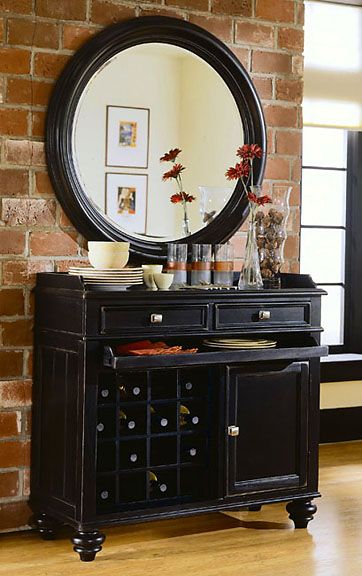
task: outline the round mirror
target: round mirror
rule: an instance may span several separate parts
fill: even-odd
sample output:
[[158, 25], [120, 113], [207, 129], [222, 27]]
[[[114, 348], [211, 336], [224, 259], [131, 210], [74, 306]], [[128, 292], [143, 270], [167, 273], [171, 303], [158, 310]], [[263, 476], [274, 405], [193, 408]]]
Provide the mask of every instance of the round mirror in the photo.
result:
[[[145, 17], [110, 27], [86, 44], [73, 58], [58, 82], [49, 108], [48, 121], [47, 155], [50, 173], [58, 196], [69, 217], [88, 239], [110, 239], [131, 241], [131, 252], [146, 257], [164, 257], [168, 241], [220, 243], [232, 235], [246, 217], [248, 205], [240, 185], [235, 186], [225, 178], [225, 170], [236, 161], [235, 152], [242, 143], [259, 143], [265, 151], [265, 127], [260, 103], [248, 74], [230, 51], [218, 40], [202, 29], [183, 21], [164, 17]], [[256, 166], [257, 180], [261, 181], [265, 157]]]

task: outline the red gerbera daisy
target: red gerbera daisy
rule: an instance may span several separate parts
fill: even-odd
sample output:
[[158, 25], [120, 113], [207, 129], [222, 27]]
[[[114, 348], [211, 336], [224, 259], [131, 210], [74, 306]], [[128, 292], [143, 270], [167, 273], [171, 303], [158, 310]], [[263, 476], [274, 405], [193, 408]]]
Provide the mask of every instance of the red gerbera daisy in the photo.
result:
[[176, 164], [175, 163], [171, 170], [163, 174], [163, 180], [165, 181], [174, 178], [174, 179], [178, 178], [180, 174], [186, 168], [179, 163]]
[[247, 159], [261, 158], [262, 156], [262, 149], [259, 145], [255, 144], [251, 144], [251, 145], [246, 144], [241, 147], [239, 147], [236, 154], [241, 158], [244, 160]]
[[252, 192], [248, 191], [248, 193], [247, 193], [249, 201], [250, 201], [258, 205], [263, 206], [268, 203], [271, 203], [272, 201], [271, 197], [267, 195], [265, 195], [258, 197]]
[[173, 149], [163, 155], [160, 159], [160, 161], [174, 161], [181, 152], [181, 150], [177, 148]]
[[250, 168], [249, 163], [243, 162], [239, 162], [241, 163], [237, 163], [234, 167], [230, 167], [225, 174], [228, 180], [234, 180], [245, 177], [247, 178], [249, 176], [250, 172]]

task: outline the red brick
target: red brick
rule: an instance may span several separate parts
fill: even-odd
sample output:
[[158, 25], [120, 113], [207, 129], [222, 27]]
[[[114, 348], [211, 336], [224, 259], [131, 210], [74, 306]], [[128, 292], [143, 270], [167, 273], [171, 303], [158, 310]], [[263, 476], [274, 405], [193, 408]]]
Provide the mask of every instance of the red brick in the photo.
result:
[[59, 231], [57, 232], [32, 232], [30, 236], [30, 246], [31, 254], [38, 256], [75, 256], [78, 252], [78, 244], [73, 238], [64, 232]]
[[139, 16], [165, 16], [182, 19], [185, 19], [185, 12], [182, 11], [182, 9], [176, 10], [171, 7], [169, 9], [165, 6], [151, 7], [147, 6], [139, 8]]
[[31, 405], [31, 388], [32, 384], [31, 380], [27, 379], [28, 380], [18, 380], [4, 381], [0, 382], [0, 405], [4, 408], [9, 408], [29, 406]]
[[285, 243], [284, 252], [284, 257], [287, 259], [296, 258], [296, 260], [299, 256], [299, 236], [288, 236]]
[[279, 0], [275, 1], [269, 0], [256, 0], [256, 17], [262, 19], [279, 22], [294, 22], [294, 0]]
[[236, 42], [250, 45], [251, 44], [267, 47], [274, 47], [274, 30], [272, 26], [265, 25], [259, 24], [252, 22], [237, 22], [236, 27]]
[[291, 176], [292, 180], [296, 181], [300, 181], [301, 180], [302, 172], [301, 158], [296, 158], [292, 163], [292, 174]]
[[14, 412], [0, 412], [0, 437], [2, 438], [18, 436], [21, 431], [21, 413], [18, 411]]
[[300, 185], [298, 184], [294, 184], [293, 186], [292, 184], [292, 189], [289, 202], [290, 202], [290, 206], [300, 206]]
[[84, 43], [88, 40], [97, 32], [96, 28], [83, 27], [78, 26], [65, 24], [63, 28], [63, 47], [70, 50], [77, 50]]
[[280, 154], [291, 155], [297, 156], [301, 154], [302, 144], [302, 136], [301, 132], [281, 131], [277, 131], [276, 136], [276, 152]]
[[7, 316], [20, 315], [24, 314], [24, 297], [22, 289], [0, 289], [0, 316]]
[[241, 63], [245, 68], [245, 69], [249, 71], [250, 69], [250, 56], [251, 52], [247, 48], [243, 48], [234, 46], [230, 46], [231, 51], [232, 51]]
[[289, 127], [293, 128], [297, 127], [298, 117], [298, 109], [295, 107], [287, 107], [275, 105], [266, 105], [264, 108], [264, 112], [266, 123], [270, 126], [285, 127]]
[[44, 148], [44, 143], [40, 142], [31, 142], [27, 140], [6, 140], [4, 149], [5, 153], [5, 159], [8, 164], [28, 165], [37, 166], [42, 166], [46, 165], [46, 162]]
[[304, 6], [304, 2], [299, 2], [301, 3], [297, 3], [296, 8], [296, 23], [299, 25], [304, 26], [304, 19], [305, 13]]
[[23, 367], [23, 353], [20, 351], [16, 351], [0, 350], [0, 378], [5, 378], [16, 377], [21, 376]]
[[276, 98], [279, 100], [283, 100], [287, 101], [301, 103], [303, 96], [303, 80], [292, 80], [276, 79]]
[[253, 76], [253, 82], [256, 89], [260, 98], [266, 100], [272, 99], [272, 79], [270, 78], [260, 78]]
[[225, 42], [230, 42], [232, 38], [232, 22], [230, 18], [224, 17], [207, 17], [194, 15], [190, 15], [189, 21], [207, 30], [216, 36], [221, 40]]
[[35, 7], [35, 14], [39, 16], [63, 20], [86, 20], [86, 8], [87, 0], [37, 0]]
[[32, 0], [0, 0], [0, 12], [14, 13], [21, 14], [31, 14], [32, 10]]
[[70, 56], [59, 54], [40, 52], [35, 55], [34, 64], [35, 76], [38, 76], [48, 78], [57, 78], [60, 74], [69, 59]]
[[300, 265], [299, 261], [295, 261], [297, 262], [290, 262], [290, 272], [292, 273], [299, 274], [300, 272]]
[[0, 42], [2, 43], [4, 42], [5, 34], [4, 18], [0, 18]]
[[24, 110], [11, 109], [9, 108], [7, 109], [0, 109], [0, 126], [1, 134], [5, 135], [16, 136], [27, 136], [27, 122], [28, 112]]
[[275, 148], [274, 141], [275, 140], [274, 135], [274, 130], [271, 128], [267, 128], [267, 153], [270, 154], [275, 152]]
[[290, 73], [291, 69], [291, 57], [287, 54], [283, 54], [279, 53], [258, 51], [253, 51], [252, 58], [252, 71], [255, 72], [278, 74]]
[[135, 8], [125, 5], [119, 4], [118, 2], [114, 2], [110, 0], [93, 0], [92, 5], [91, 18], [92, 22], [102, 25], [106, 25], [124, 20], [135, 16]]
[[28, 194], [29, 185], [29, 181], [28, 172], [24, 170], [0, 169], [0, 196], [23, 196]]
[[0, 473], [0, 498], [11, 497], [18, 495], [20, 486], [19, 479], [19, 472], [15, 471], [10, 472], [6, 472]]
[[32, 113], [32, 121], [31, 132], [33, 136], [44, 138], [45, 136], [45, 130], [46, 112], [44, 111], [36, 111]]
[[0, 77], [0, 103], [4, 103], [6, 98], [6, 92], [5, 77]]
[[213, 0], [212, 7], [212, 12], [216, 13], [220, 13], [232, 15], [236, 16], [251, 17], [252, 15], [252, 0]]
[[21, 225], [34, 226], [52, 226], [55, 222], [55, 215], [56, 209], [54, 200], [32, 199], [20, 199], [14, 198], [12, 199], [3, 199], [2, 204], [2, 220], [7, 224], [11, 226]]
[[38, 106], [47, 106], [54, 84], [51, 82], [38, 81], [19, 78], [8, 78], [7, 95], [6, 99], [8, 103], [26, 104]]
[[0, 51], [0, 73], [13, 74], [29, 74], [30, 70], [30, 51], [26, 50], [11, 48], [2, 48]]
[[303, 52], [304, 42], [304, 31], [292, 28], [282, 28], [278, 30], [278, 47], [283, 49], [293, 50], [299, 52]]
[[21, 466], [28, 466], [30, 458], [30, 442], [28, 441], [23, 442], [19, 441], [4, 441], [0, 443], [0, 468], [16, 467]]
[[289, 159], [278, 157], [274, 157], [268, 156], [265, 173], [265, 179], [278, 179], [282, 180], [289, 179], [290, 175], [290, 164]]
[[8, 19], [8, 44], [32, 46], [57, 49], [58, 45], [59, 29], [58, 25], [43, 22], [20, 19]]
[[28, 346], [32, 345], [33, 341], [33, 321], [28, 319], [23, 319], [10, 322], [2, 322], [2, 328], [3, 344], [6, 346]]
[[32, 513], [26, 501], [18, 501], [16, 502], [4, 503], [0, 505], [0, 530], [7, 531], [18, 528], [27, 526]]
[[34, 194], [38, 196], [53, 196], [55, 195], [48, 173], [44, 172], [36, 172], [35, 175]]
[[[165, 4], [168, 6], [174, 6], [182, 8], [189, 10], [208, 11], [208, 0], [165, 0]], [[233, 2], [233, 0], [230, 1]]]
[[0, 229], [0, 254], [23, 254], [25, 249], [25, 234], [23, 231], [9, 230], [5, 229]]
[[60, 207], [60, 214], [59, 225], [63, 228], [74, 228], [74, 227], [71, 221], [62, 209]]
[[35, 283], [37, 272], [53, 272], [53, 265], [51, 261], [33, 260], [9, 260], [4, 262], [3, 267], [3, 281], [4, 285], [9, 285], [13, 286], [16, 285], [33, 286]]
[[73, 266], [80, 267], [85, 267], [90, 266], [90, 264], [87, 258], [83, 258], [85, 259], [75, 259], [61, 260], [57, 260], [55, 263], [57, 272], [68, 272], [70, 266], [75, 267]]
[[26, 305], [26, 309], [25, 312], [27, 316], [34, 316], [35, 308], [35, 295], [34, 291], [26, 291], [26, 297], [25, 301]]

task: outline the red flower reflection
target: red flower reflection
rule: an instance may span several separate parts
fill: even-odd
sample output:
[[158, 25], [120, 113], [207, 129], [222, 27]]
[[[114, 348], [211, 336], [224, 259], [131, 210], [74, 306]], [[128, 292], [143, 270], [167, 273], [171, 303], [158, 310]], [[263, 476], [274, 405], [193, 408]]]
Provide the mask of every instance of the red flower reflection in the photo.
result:
[[180, 176], [180, 174], [185, 168], [182, 164], [178, 163], [172, 167], [172, 169], [167, 172], [163, 174], [163, 180], [165, 181], [173, 178], [176, 179]]
[[255, 158], [261, 158], [262, 156], [262, 149], [259, 145], [255, 144], [246, 144], [241, 147], [239, 147], [236, 153], [237, 156], [244, 160], [249, 159], [253, 160]]
[[174, 194], [170, 197], [170, 201], [175, 204], [181, 202], [188, 202], [190, 203], [197, 198], [193, 197], [195, 196], [190, 195], [185, 192], [179, 192], [175, 194]]
[[268, 203], [271, 203], [272, 201], [271, 197], [267, 195], [265, 195], [258, 197], [252, 192], [248, 191], [247, 195], [249, 200], [250, 201], [258, 205], [263, 206]]
[[250, 172], [250, 167], [249, 163], [243, 162], [239, 162], [241, 163], [237, 163], [234, 167], [230, 167], [225, 174], [228, 180], [232, 180], [242, 178], [246, 178], [249, 176]]
[[173, 149], [163, 155], [160, 159], [160, 161], [174, 161], [181, 152], [181, 150], [177, 148]]

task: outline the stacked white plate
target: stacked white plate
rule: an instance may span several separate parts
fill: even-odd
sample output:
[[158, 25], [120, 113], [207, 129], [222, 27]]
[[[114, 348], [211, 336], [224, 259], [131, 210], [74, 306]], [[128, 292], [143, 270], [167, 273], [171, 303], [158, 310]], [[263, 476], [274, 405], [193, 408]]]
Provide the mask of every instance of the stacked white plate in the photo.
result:
[[207, 347], [211, 348], [224, 349], [253, 349], [268, 348], [272, 348], [276, 346], [277, 342], [273, 340], [259, 339], [229, 339], [216, 338], [212, 339], [207, 339], [202, 342]]
[[69, 274], [74, 275], [82, 276], [85, 283], [90, 284], [101, 284], [110, 286], [115, 285], [125, 286], [136, 285], [141, 285], [143, 282], [143, 271], [141, 267], [131, 267], [119, 269], [95, 269], [91, 267], [86, 267], [82, 268], [76, 267], [69, 267]]

